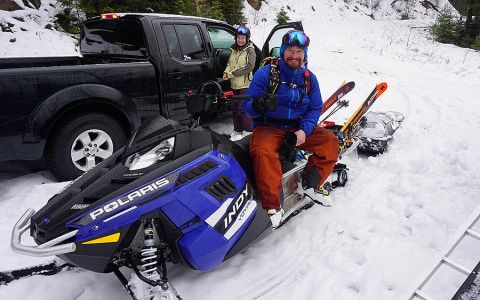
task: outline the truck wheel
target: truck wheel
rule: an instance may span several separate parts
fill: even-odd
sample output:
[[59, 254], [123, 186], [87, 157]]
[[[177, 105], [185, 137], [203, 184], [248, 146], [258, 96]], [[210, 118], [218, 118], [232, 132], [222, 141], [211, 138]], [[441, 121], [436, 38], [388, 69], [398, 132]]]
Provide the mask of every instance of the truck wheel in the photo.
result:
[[111, 117], [101, 113], [86, 113], [83, 115], [79, 115], [58, 125], [51, 137], [47, 146], [46, 157], [47, 163], [50, 170], [57, 179], [64, 181], [74, 179], [93, 167], [108, 157], [126, 144], [126, 136], [124, 131], [120, 124]]

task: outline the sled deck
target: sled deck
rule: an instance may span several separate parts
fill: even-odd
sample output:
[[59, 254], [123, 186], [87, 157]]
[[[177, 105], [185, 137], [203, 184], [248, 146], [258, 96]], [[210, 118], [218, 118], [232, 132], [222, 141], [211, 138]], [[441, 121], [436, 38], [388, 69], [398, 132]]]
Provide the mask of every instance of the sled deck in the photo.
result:
[[[480, 260], [474, 268], [465, 266], [451, 258], [454, 254], [463, 253], [465, 256], [465, 251], [459, 251], [462, 242], [471, 239], [469, 242], [475, 241], [480, 247], [480, 230], [474, 228], [480, 228], [480, 205], [474, 212], [463, 224], [452, 238], [442, 255], [436, 258], [434, 267], [419, 278], [414, 287], [408, 291], [414, 291], [400, 298], [412, 300], [416, 299], [427, 300], [433, 300], [437, 299], [428, 294], [425, 290], [427, 285], [431, 286], [435, 286], [435, 277], [442, 271], [438, 270], [444, 265], [446, 270], [450, 269], [463, 274], [466, 278], [462, 285], [458, 289], [454, 295], [448, 295], [448, 299], [457, 300], [469, 300], [480, 299], [480, 277], [478, 274], [480, 271]], [[468, 254], [475, 255], [471, 250]]]

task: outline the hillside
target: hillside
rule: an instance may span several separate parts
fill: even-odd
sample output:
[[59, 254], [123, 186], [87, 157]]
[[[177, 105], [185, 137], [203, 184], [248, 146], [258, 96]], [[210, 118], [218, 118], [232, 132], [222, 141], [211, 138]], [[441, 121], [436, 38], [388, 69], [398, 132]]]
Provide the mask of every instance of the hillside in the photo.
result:
[[[407, 3], [403, 1], [268, 0], [258, 12], [247, 6], [244, 11], [255, 42], [261, 45], [275, 22], [275, 15], [283, 5], [292, 21], [300, 20], [311, 39], [309, 50], [309, 68], [317, 75], [323, 96], [327, 97], [344, 80], [354, 80], [357, 86], [348, 96], [351, 105], [333, 118], [340, 123], [352, 113], [376, 83], [385, 81], [390, 86], [371, 110], [376, 111], [398, 111], [407, 117], [385, 154], [377, 157], [363, 158], [349, 158], [345, 161], [350, 169], [348, 185], [331, 194], [335, 206], [328, 208], [316, 206], [304, 212], [268, 237], [211, 272], [202, 273], [178, 266], [173, 267], [169, 277], [184, 299], [400, 299], [410, 291], [418, 275], [433, 267], [433, 258], [440, 254], [454, 232], [479, 205], [480, 184], [480, 138], [478, 134], [480, 114], [480, 52], [433, 41], [426, 27], [434, 20], [437, 11], [425, 8], [420, 0], [411, 5], [408, 19], [401, 21], [402, 11], [394, 7]], [[112, 274], [99, 274], [77, 270], [48, 277], [35, 276], [0, 287], [0, 299], [44, 300], [51, 299], [130, 299]], [[0, 211], [7, 212], [0, 221], [0, 238], [8, 242], [13, 224], [28, 207], [39, 208], [67, 183], [55, 183], [48, 172], [44, 171], [20, 176], [10, 175], [0, 181]], [[74, 54], [73, 40], [66, 35], [31, 24], [32, 32], [14, 32], [9, 37], [24, 41], [24, 49], [11, 42], [5, 50], [4, 32], [0, 36], [0, 56], [8, 56], [17, 51], [26, 55], [48, 55], [53, 52], [25, 46], [38, 43], [39, 38], [35, 31], [55, 42], [65, 53]], [[450, 299], [465, 278], [455, 273], [447, 273], [425, 289], [434, 299]], [[13, 253], [7, 242], [0, 244], [0, 271], [29, 266], [50, 260], [22, 256]], [[452, 257], [472, 269], [480, 259], [480, 245], [468, 244]], [[231, 124], [219, 124], [218, 131], [231, 133]], [[451, 5], [445, 0], [432, 1], [438, 9]], [[0, 11], [1, 20], [13, 18]]]

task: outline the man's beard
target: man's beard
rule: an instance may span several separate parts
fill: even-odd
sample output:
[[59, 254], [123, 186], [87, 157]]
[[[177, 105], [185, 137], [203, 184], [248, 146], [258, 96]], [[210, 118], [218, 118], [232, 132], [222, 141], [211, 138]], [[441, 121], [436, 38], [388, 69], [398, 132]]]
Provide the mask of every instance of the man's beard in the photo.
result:
[[293, 59], [289, 58], [286, 60], [286, 64], [290, 67], [293, 68], [297, 68], [301, 67], [303, 62], [301, 61], [303, 60], [297, 59]]

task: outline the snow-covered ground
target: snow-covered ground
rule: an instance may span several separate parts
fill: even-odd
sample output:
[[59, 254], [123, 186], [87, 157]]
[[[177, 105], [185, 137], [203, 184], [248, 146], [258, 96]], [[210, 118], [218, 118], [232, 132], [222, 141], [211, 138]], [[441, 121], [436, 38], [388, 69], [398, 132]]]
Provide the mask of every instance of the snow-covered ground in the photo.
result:
[[57, 56], [79, 56], [77, 49], [75, 39], [68, 34], [56, 30], [53, 25], [54, 16], [62, 10], [59, 4], [56, 0], [41, 0], [41, 6], [37, 9], [25, 5], [22, 0], [16, 0], [17, 5], [24, 9], [11, 12], [0, 10], [0, 24], [10, 28], [4, 32], [0, 31], [0, 58], [8, 57]]
[[[330, 208], [316, 206], [300, 215], [265, 239], [225, 263], [214, 271], [202, 273], [177, 266], [172, 267], [170, 278], [184, 299], [400, 299], [416, 283], [417, 276], [433, 266], [433, 259], [441, 253], [455, 231], [480, 204], [480, 137], [478, 133], [480, 116], [480, 52], [434, 42], [424, 28], [432, 21], [433, 13], [424, 14], [418, 2], [412, 9], [413, 19], [400, 21], [398, 15], [389, 6], [391, 1], [382, 1], [374, 20], [368, 16], [373, 11], [356, 2], [372, 3], [377, 1], [347, 1], [349, 7], [342, 1], [319, 1], [283, 0], [266, 2], [260, 12], [245, 8], [252, 31], [252, 39], [260, 45], [273, 25], [275, 13], [284, 5], [292, 20], [301, 20], [311, 40], [309, 51], [309, 67], [318, 77], [323, 95], [328, 96], [344, 80], [356, 82], [356, 87], [346, 98], [350, 100], [350, 107], [338, 113], [336, 120], [340, 122], [347, 118], [376, 84], [385, 81], [390, 86], [371, 110], [376, 111], [399, 111], [407, 117], [397, 132], [388, 152], [381, 156], [364, 159], [348, 158], [346, 162], [350, 170], [348, 185], [332, 194], [335, 204]], [[0, 272], [49, 261], [17, 255], [9, 248], [10, 230], [27, 207], [39, 208], [66, 183], [55, 183], [47, 171], [18, 176], [11, 172], [0, 181], [0, 238], [4, 240], [0, 247]], [[130, 299], [112, 274], [99, 274], [78, 270], [47, 277], [37, 276], [0, 286], [0, 299]], [[438, 284], [426, 286], [426, 291], [436, 299], [449, 299], [466, 278], [445, 272]], [[471, 269], [480, 259], [480, 243], [467, 243], [453, 256]], [[231, 130], [231, 126], [222, 126], [221, 131]], [[441, 9], [446, 1], [437, 1]]]

